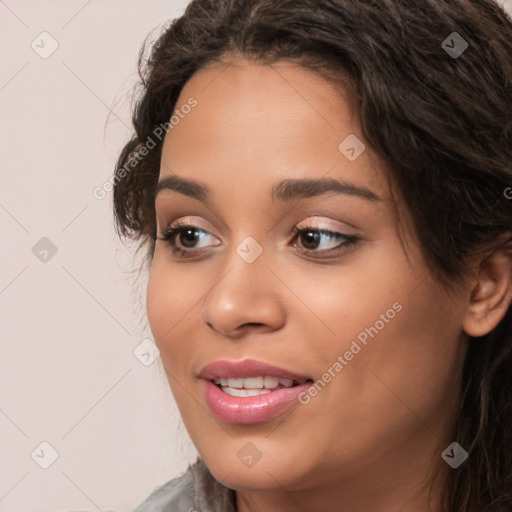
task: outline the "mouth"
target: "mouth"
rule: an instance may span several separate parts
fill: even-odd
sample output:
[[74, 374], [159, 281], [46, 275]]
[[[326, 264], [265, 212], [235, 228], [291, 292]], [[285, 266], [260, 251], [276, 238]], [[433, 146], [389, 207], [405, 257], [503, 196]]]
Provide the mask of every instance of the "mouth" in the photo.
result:
[[244, 424], [264, 422], [277, 416], [287, 409], [299, 403], [300, 395], [306, 392], [314, 380], [310, 377], [298, 374], [289, 370], [255, 360], [246, 359], [241, 361], [220, 360], [205, 366], [199, 375], [204, 384], [203, 390], [206, 401], [210, 409], [217, 417], [225, 422]]
[[312, 379], [302, 379], [298, 380], [266, 375], [268, 376], [261, 376], [241, 378], [232, 378], [234, 377], [225, 378], [217, 377], [211, 380], [220, 390], [229, 395], [239, 397], [247, 397], [264, 395], [278, 390], [296, 387], [308, 383], [313, 383]]

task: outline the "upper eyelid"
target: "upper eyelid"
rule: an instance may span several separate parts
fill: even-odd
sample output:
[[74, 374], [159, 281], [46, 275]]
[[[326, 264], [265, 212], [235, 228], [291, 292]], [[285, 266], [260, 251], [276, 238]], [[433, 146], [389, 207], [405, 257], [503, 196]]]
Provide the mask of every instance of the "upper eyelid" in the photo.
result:
[[[311, 228], [320, 230], [339, 231], [344, 232], [344, 227], [339, 227], [327, 225], [314, 225], [317, 223], [325, 223], [325, 218], [329, 216], [327, 215], [321, 213], [310, 215], [298, 223], [307, 223], [306, 226], [299, 228], [300, 229]], [[193, 220], [194, 215], [184, 215], [165, 226], [165, 229], [169, 229], [175, 223], [175, 227], [180, 225], [191, 226], [207, 231], [213, 234], [210, 230], [199, 225], [199, 223]], [[356, 235], [360, 230], [358, 227], [346, 221], [337, 220], [339, 222], [347, 226], [351, 229], [356, 230]], [[157, 227], [161, 232], [162, 228], [159, 222]], [[311, 220], [314, 219], [324, 219], [323, 221], [317, 220]], [[231, 228], [227, 230], [231, 233]]]
[[[191, 228], [195, 229], [198, 231], [209, 234], [215, 236], [211, 231], [196, 224], [192, 222], [187, 222], [177, 221], [176, 224], [171, 223], [162, 230], [161, 227], [158, 231], [163, 234], [171, 230]], [[344, 235], [348, 237], [355, 236], [333, 228], [322, 226], [317, 226], [310, 224], [302, 227], [294, 226], [293, 231], [295, 233], [304, 231], [308, 229], [325, 233], [325, 232], [329, 232], [337, 234]]]
[[[206, 204], [201, 203], [200, 207], [201, 211], [205, 206], [207, 212], [203, 212], [199, 215], [201, 219], [205, 219], [205, 215], [210, 216], [215, 219], [215, 222], [218, 222], [226, 231], [231, 232], [229, 228], [220, 217], [215, 214], [212, 210], [205, 205]], [[154, 209], [157, 221], [157, 230], [161, 231], [160, 223], [158, 222], [158, 218], [161, 216], [165, 218], [167, 216], [165, 202], [163, 206], [158, 207], [158, 202], [155, 202], [155, 207]], [[198, 215], [191, 214], [189, 215], [185, 214], [181, 216], [180, 215], [179, 219], [188, 219], [191, 217], [195, 217]], [[165, 229], [169, 229], [167, 228], [171, 225], [164, 222]], [[181, 220], [176, 221], [172, 221], [181, 223]], [[189, 223], [194, 224], [194, 220]]]
[[210, 229], [200, 226], [199, 223], [191, 219], [192, 216], [185, 216], [180, 218], [169, 223], [157, 223], [157, 232], [164, 233], [170, 229], [174, 228], [185, 227], [190, 227], [213, 234]]
[[[337, 215], [329, 207], [325, 208], [321, 205], [313, 205], [311, 212], [309, 205], [304, 209], [309, 211], [307, 217], [300, 222], [308, 221], [307, 219], [315, 218], [324, 219], [329, 218], [333, 221], [348, 226], [348, 230], [355, 230], [354, 236], [362, 234], [360, 227], [345, 220], [340, 218], [336, 219]], [[199, 215], [193, 213], [189, 215], [185, 214], [179, 217], [186, 219], [197, 216], [203, 219], [212, 216], [214, 222], [218, 222], [226, 233], [232, 234], [232, 229], [226, 223], [226, 222], [203, 203], [200, 203], [200, 211], [205, 207], [207, 212], [202, 211]], [[157, 219], [161, 215], [165, 218], [167, 215], [167, 202], [164, 202], [162, 206], [157, 207], [158, 201], [155, 201], [155, 211]], [[328, 229], [332, 231], [338, 231], [345, 232], [343, 227], [321, 227], [313, 226], [317, 229]], [[274, 230], [279, 223], [287, 218], [288, 214], [275, 224], [273, 224], [269, 231]], [[306, 198], [305, 201], [314, 200], [316, 196], [312, 198]], [[157, 230], [161, 230], [157, 220]], [[212, 233], [208, 228], [201, 228], [211, 233]], [[207, 219], [208, 224], [213, 225]], [[167, 223], [166, 229], [170, 226]], [[193, 220], [190, 224], [194, 224]], [[180, 219], [178, 222], [181, 223]]]

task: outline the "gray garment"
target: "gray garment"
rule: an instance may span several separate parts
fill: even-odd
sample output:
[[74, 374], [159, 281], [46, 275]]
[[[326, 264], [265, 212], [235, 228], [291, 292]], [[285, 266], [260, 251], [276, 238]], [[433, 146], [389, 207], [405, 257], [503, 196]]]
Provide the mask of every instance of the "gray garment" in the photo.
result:
[[133, 512], [236, 512], [236, 496], [235, 491], [224, 486], [213, 477], [202, 460], [198, 458], [196, 462], [182, 475], [169, 481], [155, 490]]

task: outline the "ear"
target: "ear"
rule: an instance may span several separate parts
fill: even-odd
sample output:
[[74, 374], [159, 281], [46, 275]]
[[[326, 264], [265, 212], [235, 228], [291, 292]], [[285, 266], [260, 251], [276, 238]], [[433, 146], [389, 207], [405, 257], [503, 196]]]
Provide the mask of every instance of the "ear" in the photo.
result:
[[464, 332], [473, 337], [478, 337], [486, 335], [496, 327], [507, 312], [512, 300], [512, 249], [501, 248], [484, 258], [476, 267], [476, 280], [470, 289], [470, 299], [464, 316], [462, 325]]

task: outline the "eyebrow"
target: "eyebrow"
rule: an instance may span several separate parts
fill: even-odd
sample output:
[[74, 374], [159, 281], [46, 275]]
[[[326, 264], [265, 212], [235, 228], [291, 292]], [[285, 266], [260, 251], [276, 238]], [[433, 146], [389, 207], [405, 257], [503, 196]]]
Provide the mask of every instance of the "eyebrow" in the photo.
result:
[[[322, 195], [329, 192], [345, 194], [372, 201], [381, 201], [380, 197], [369, 189], [343, 180], [331, 178], [322, 178], [320, 179], [286, 179], [274, 185], [271, 190], [271, 196], [272, 202], [281, 201], [286, 201], [298, 198], [307, 198]], [[171, 190], [201, 201], [206, 203], [210, 203], [212, 199], [212, 195], [211, 191], [207, 185], [193, 180], [180, 177], [176, 175], [172, 175], [161, 179], [158, 183], [154, 194], [155, 200], [159, 193], [165, 190]]]

